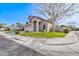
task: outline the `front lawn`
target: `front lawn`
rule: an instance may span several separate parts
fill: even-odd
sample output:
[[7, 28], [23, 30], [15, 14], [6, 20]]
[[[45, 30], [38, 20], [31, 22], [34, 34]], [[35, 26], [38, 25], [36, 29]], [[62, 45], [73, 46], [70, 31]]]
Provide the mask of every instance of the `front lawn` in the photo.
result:
[[64, 37], [67, 33], [55, 32], [38, 32], [40, 33], [36, 32], [31, 32], [27, 33], [22, 33], [17, 35], [26, 36], [37, 37], [41, 38], [40, 37], [44, 38], [48, 38], [59, 37]]

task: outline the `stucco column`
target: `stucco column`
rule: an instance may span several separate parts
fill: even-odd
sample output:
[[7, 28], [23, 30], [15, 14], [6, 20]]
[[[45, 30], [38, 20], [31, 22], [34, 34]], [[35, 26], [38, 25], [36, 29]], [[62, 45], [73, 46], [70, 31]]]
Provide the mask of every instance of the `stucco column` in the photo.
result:
[[34, 31], [34, 30], [33, 26], [34, 28], [33, 22], [34, 21], [31, 22], [32, 28], [31, 30]]
[[39, 21], [36, 21], [36, 32], [39, 32]]

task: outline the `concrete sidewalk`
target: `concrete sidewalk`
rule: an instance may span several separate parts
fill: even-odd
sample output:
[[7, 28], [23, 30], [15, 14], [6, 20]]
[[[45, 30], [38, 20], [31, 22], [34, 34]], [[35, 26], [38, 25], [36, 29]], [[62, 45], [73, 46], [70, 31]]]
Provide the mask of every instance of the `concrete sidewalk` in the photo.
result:
[[[54, 56], [54, 55], [57, 56], [58, 55], [58, 56], [62, 56], [64, 55], [67, 56], [68, 55], [69, 56], [69, 55], [74, 55], [75, 56], [75, 55], [79, 55], [79, 50], [78, 50], [79, 49], [79, 46], [78, 45], [79, 45], [78, 36], [74, 32], [71, 32], [70, 34], [67, 35], [67, 37], [65, 37], [65, 39], [63, 39], [63, 41], [62, 41], [62, 39], [59, 39], [59, 40], [58, 39], [57, 40], [56, 39], [52, 41], [52, 42], [49, 40], [50, 42], [48, 42], [48, 39], [47, 42], [44, 43], [42, 42], [42, 43], [38, 41], [38, 42], [36, 41], [36, 42], [33, 42], [35, 39], [30, 37], [23, 37], [23, 36], [9, 35], [10, 34], [0, 33], [2, 35], [8, 38], [9, 39], [19, 43], [23, 45], [26, 46], [44, 55], [47, 55], [47, 56]], [[65, 40], [65, 39], [67, 39]], [[63, 42], [65, 42], [63, 43]], [[71, 44], [71, 43], [73, 43]], [[48, 42], [48, 43], [47, 42]], [[50, 42], [51, 42], [51, 43]], [[69, 43], [70, 43], [70, 44]], [[64, 44], [64, 45], [63, 45]]]

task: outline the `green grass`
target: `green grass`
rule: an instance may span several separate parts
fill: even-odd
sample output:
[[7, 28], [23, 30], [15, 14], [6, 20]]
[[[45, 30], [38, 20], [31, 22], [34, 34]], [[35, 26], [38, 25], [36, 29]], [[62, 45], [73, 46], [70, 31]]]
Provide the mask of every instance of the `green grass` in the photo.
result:
[[36, 32], [30, 32], [28, 33], [19, 34], [17, 35], [26, 36], [37, 37], [41, 38], [40, 37], [44, 38], [48, 38], [59, 37], [63, 37], [68, 33], [64, 33], [62, 32], [63, 33], [59, 32], [38, 32], [40, 33]]

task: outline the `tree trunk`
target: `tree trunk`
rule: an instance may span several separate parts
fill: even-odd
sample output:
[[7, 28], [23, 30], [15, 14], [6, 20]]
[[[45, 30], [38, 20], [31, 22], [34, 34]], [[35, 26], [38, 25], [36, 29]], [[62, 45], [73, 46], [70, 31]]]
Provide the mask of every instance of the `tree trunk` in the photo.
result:
[[52, 31], [55, 32], [56, 28], [55, 24], [53, 24], [52, 27]]
[[53, 18], [52, 21], [52, 31], [55, 32], [56, 30], [56, 20], [55, 22], [56, 18]]

